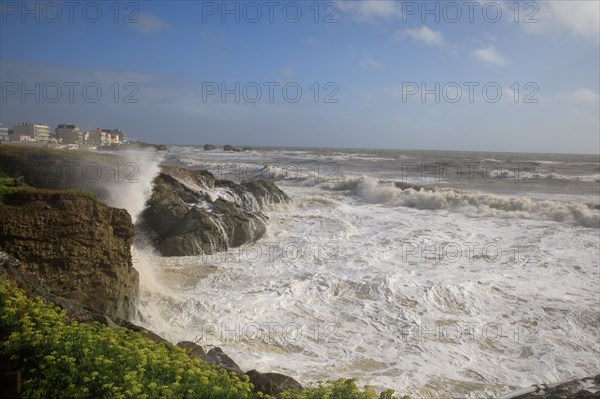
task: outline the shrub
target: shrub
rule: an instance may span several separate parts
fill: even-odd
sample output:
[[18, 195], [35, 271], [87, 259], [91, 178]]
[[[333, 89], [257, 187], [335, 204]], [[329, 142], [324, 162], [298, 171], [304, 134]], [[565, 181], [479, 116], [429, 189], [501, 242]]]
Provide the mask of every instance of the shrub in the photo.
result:
[[46, 304], [39, 298], [32, 299], [3, 280], [0, 284], [0, 337], [2, 354], [10, 356], [14, 366], [24, 371], [24, 398], [108, 398], [112, 399], [129, 398], [151, 399], [158, 398], [189, 398], [240, 399], [256, 397], [251, 393], [251, 384], [218, 367], [208, 365], [202, 361], [188, 356], [183, 349], [164, 343], [156, 343], [144, 338], [141, 334], [125, 329], [110, 329], [97, 324], [91, 325], [69, 321], [65, 317], [64, 311]]
[[[113, 329], [97, 324], [80, 323], [67, 319], [64, 309], [45, 303], [40, 297], [29, 297], [9, 281], [0, 280], [0, 355], [10, 357], [14, 367], [22, 369], [24, 377], [23, 399], [61, 398], [132, 399], [187, 398], [220, 399], [270, 398], [266, 395], [252, 393], [252, 386], [245, 375], [241, 380], [237, 375], [188, 355], [183, 349], [164, 342], [156, 343], [145, 338], [139, 333], [123, 328]], [[325, 383], [320, 382], [301, 391], [286, 391], [278, 396], [282, 399], [394, 399], [393, 391], [385, 391], [378, 396], [370, 386], [361, 391], [353, 379], [341, 379]]]

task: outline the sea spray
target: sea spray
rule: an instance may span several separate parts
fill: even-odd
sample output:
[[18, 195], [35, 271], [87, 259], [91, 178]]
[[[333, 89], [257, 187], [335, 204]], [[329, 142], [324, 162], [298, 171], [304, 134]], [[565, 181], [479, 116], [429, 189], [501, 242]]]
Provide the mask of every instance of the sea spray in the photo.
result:
[[[114, 207], [126, 209], [131, 216], [132, 222], [136, 224], [152, 192], [154, 179], [160, 172], [160, 165], [163, 160], [162, 154], [152, 151], [126, 151], [118, 153], [120, 159], [119, 162], [104, 168], [105, 178], [102, 185], [103, 199], [107, 204]], [[157, 271], [161, 260], [152, 247], [148, 238], [141, 229], [136, 229], [136, 237], [131, 249], [133, 267], [138, 271], [140, 290], [146, 298], [153, 294], [165, 295], [167, 290], [165, 286], [161, 281]], [[143, 309], [142, 314], [151, 314], [153, 309], [145, 309], [153, 302], [143, 301], [138, 301], [138, 309]], [[134, 321], [144, 324], [139, 312]]]
[[121, 164], [118, 164], [111, 167], [111, 178], [114, 180], [108, 186], [108, 197], [106, 200], [109, 205], [127, 210], [131, 216], [134, 225], [143, 210], [146, 202], [150, 196], [152, 191], [152, 183], [154, 179], [160, 171], [160, 164], [163, 159], [161, 155], [155, 152], [143, 151], [128, 151], [120, 153], [123, 159]]

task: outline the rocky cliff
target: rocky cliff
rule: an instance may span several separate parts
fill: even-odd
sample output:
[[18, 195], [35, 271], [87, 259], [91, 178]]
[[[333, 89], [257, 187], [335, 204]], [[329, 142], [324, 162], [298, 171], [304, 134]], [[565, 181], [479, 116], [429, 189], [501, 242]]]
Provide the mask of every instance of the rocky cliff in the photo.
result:
[[134, 227], [127, 211], [108, 207], [88, 196], [66, 192], [30, 189], [17, 192], [4, 198], [4, 204], [0, 206], [0, 249], [18, 259], [20, 264], [0, 269], [0, 277], [12, 279], [29, 292], [47, 291], [53, 295], [79, 304], [110, 317], [127, 319], [134, 314], [138, 288], [138, 272], [133, 268], [130, 249], [134, 238]]
[[219, 180], [207, 171], [197, 171], [174, 167], [166, 166], [154, 181], [153, 191], [139, 222], [140, 229], [146, 232], [151, 236], [155, 246], [163, 256], [181, 256], [210, 254], [256, 241], [263, 236], [266, 231], [267, 218], [261, 211], [264, 206], [275, 203], [284, 203], [290, 201], [286, 194], [269, 181], [259, 180], [237, 184], [231, 181]]

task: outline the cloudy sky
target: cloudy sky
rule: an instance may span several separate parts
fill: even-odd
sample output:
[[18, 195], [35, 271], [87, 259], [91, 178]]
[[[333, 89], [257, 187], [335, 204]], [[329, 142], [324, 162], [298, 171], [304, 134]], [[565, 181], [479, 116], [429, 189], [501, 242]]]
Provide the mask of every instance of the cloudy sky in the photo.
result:
[[59, 123], [72, 122], [83, 128], [122, 128], [133, 138], [157, 143], [201, 145], [205, 143], [247, 145], [586, 153], [599, 153], [600, 5], [599, 1], [403, 1], [246, 1], [28, 2], [0, 1], [0, 122], [9, 127], [20, 121], [42, 122], [54, 127]]

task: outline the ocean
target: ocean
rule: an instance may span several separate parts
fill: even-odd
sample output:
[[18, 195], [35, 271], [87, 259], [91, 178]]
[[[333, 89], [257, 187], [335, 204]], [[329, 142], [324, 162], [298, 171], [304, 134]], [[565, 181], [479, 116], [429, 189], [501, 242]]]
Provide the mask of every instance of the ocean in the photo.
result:
[[485, 398], [512, 388], [597, 374], [600, 369], [599, 325], [600, 321], [600, 161], [597, 155], [538, 154], [300, 148], [257, 148], [241, 152], [205, 151], [201, 148], [172, 146], [162, 161], [167, 164], [210, 170], [219, 178], [237, 181], [254, 178], [271, 179], [292, 198], [292, 204], [271, 206], [263, 211], [269, 217], [267, 235], [255, 243], [214, 255], [163, 258], [146, 249], [134, 249], [134, 265], [140, 272], [140, 324], [175, 343], [184, 340], [221, 347], [244, 369], [285, 373], [305, 384], [325, 379], [358, 377], [359, 383], [392, 390], [418, 398]]

